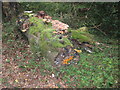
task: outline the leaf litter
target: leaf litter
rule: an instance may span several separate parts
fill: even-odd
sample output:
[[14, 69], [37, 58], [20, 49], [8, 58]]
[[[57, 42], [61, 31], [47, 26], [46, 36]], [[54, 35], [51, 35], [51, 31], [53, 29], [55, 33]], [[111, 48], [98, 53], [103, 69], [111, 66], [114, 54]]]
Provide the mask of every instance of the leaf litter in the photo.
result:
[[[3, 65], [2, 68], [2, 88], [12, 88], [16, 87], [29, 88], [58, 88], [58, 83], [61, 87], [65, 88], [67, 87], [62, 80], [58, 80], [58, 79], [54, 77], [50, 77], [53, 75], [47, 75], [45, 76], [41, 75], [40, 69], [39, 67], [35, 69], [37, 71], [33, 73], [32, 68], [25, 68], [27, 67], [26, 65], [30, 62], [28, 61], [32, 59], [34, 60], [33, 54], [30, 49], [29, 46], [28, 42], [22, 38], [21, 39], [22, 35], [19, 32], [15, 31], [14, 32], [15, 35], [11, 35], [7, 37], [10, 37], [11, 41], [7, 40], [5, 39], [7, 38], [3, 38], [2, 49], [3, 49], [2, 52]], [[35, 60], [39, 62], [41, 61], [37, 60]], [[5, 33], [7, 32], [2, 32]], [[17, 40], [16, 38], [17, 35]], [[33, 68], [34, 70], [34, 67]]]

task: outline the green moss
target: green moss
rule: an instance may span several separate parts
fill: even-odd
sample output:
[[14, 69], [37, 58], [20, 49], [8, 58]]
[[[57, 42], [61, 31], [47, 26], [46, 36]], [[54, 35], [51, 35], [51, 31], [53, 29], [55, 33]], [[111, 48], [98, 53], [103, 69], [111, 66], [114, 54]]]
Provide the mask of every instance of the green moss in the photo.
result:
[[42, 41], [44, 38], [48, 38], [48, 39], [52, 38], [53, 35], [56, 35], [52, 32], [55, 31], [54, 29], [50, 28], [47, 29], [44, 29], [41, 33], [40, 39], [41, 37]]
[[40, 36], [39, 47], [42, 49], [40, 49], [43, 55], [45, 55], [47, 52], [48, 51], [53, 49], [55, 47], [51, 47], [49, 43], [51, 38], [53, 37], [54, 33], [51, 33], [56, 30], [49, 28], [48, 29], [44, 29], [40, 34]]
[[50, 41], [50, 45], [51, 45], [56, 48], [60, 48], [68, 46], [68, 45], [73, 46], [69, 39], [68, 38], [64, 38], [60, 39], [58, 38], [63, 36], [59, 35], [56, 35], [58, 36], [51, 37]]
[[51, 49], [46, 41], [41, 41], [40, 45], [39, 43], [40, 51], [43, 53], [41, 54], [45, 56], [47, 54], [47, 50], [48, 51]]
[[[50, 57], [48, 51], [52, 51], [52, 53], [55, 52], [59, 52], [58, 49], [58, 48], [62, 48], [68, 46], [72, 46], [73, 48], [73, 46], [69, 39], [65, 37], [64, 37], [61, 35], [54, 34], [54, 33], [52, 32], [56, 30], [52, 29], [51, 24], [44, 24], [42, 20], [43, 19], [39, 19], [35, 17], [30, 17], [29, 21], [35, 25], [33, 26], [31, 26], [29, 32], [29, 34], [33, 34], [33, 35], [37, 36], [37, 37], [39, 40], [36, 44], [36, 42], [35, 38], [33, 41], [31, 41], [32, 44], [31, 45], [34, 53], [35, 53], [41, 52], [42, 55], [47, 57], [48, 55], [48, 59]], [[70, 30], [70, 31], [72, 34], [72, 38], [77, 39], [81, 42], [92, 42], [92, 35], [88, 33], [88, 29], [85, 27], [83, 27], [77, 30]], [[38, 33], [40, 35], [38, 38]]]
[[[40, 44], [41, 42], [40, 47], [43, 47], [44, 44], [45, 48], [47, 46], [48, 47], [52, 46], [54, 48], [62, 47], [66, 47], [68, 45], [72, 46], [72, 45], [68, 38], [65, 38], [59, 39], [60, 36], [58, 35], [54, 36], [56, 35], [52, 32], [54, 31], [55, 31], [55, 30], [51, 28], [51, 24], [45, 25], [42, 20], [35, 17], [32, 17], [28, 20], [30, 20], [30, 22], [34, 23], [34, 26], [31, 26], [29, 32], [30, 34], [34, 34], [35, 36], [39, 31], [40, 33]], [[61, 41], [63, 42], [65, 43], [61, 43]]]
[[[52, 32], [56, 30], [50, 28], [48, 29], [44, 29], [41, 33], [41, 34], [40, 38], [42, 42], [48, 42], [46, 43], [55, 48], [56, 48], [60, 47], [58, 48], [62, 47], [66, 47], [68, 45], [72, 46], [71, 42], [67, 39], [69, 38], [65, 38], [59, 39], [60, 35], [56, 35]], [[65, 43], [60, 43], [63, 42]]]
[[82, 27], [76, 30], [79, 30], [77, 31], [88, 32], [88, 28], [86, 27]]
[[30, 22], [34, 24], [34, 25], [29, 28], [29, 33], [32, 34], [37, 35], [38, 32], [41, 32], [47, 29], [52, 27], [52, 25], [50, 24], [43, 24], [45, 23], [41, 20], [43, 19], [39, 19], [36, 17], [30, 17], [29, 20]]
[[81, 42], [93, 42], [93, 34], [92, 36], [89, 32], [85, 31], [88, 29], [81, 31], [83, 30], [77, 29], [79, 30], [73, 30], [71, 31], [72, 35], [70, 36], [74, 39], [77, 39]]
[[42, 30], [46, 28], [46, 27], [43, 22], [42, 19], [38, 19], [37, 17], [33, 17], [29, 18], [29, 21], [34, 24], [34, 25], [29, 28], [29, 33], [32, 34], [36, 35], [37, 33], [42, 31]]
[[[48, 58], [53, 58], [55, 56], [55, 52], [57, 55], [57, 52], [59, 52], [57, 48], [62, 48], [68, 46], [68, 45], [73, 46], [69, 39], [64, 37], [65, 38], [60, 38], [62, 39], [58, 38], [62, 36], [61, 35], [57, 35], [52, 32], [56, 30], [52, 29], [52, 28], [51, 24], [44, 24], [42, 20], [43, 19], [39, 19], [35, 17], [30, 17], [29, 21], [35, 25], [33, 27], [32, 25], [29, 29], [29, 32], [28, 33], [32, 35], [35, 35], [39, 40], [36, 44], [36, 42], [35, 38], [33, 37], [34, 39], [29, 41], [31, 42], [31, 45], [32, 51], [35, 53], [41, 52], [42, 55], [47, 57]], [[53, 53], [48, 53], [48, 51], [50, 51]], [[38, 34], [40, 35], [38, 38]]]

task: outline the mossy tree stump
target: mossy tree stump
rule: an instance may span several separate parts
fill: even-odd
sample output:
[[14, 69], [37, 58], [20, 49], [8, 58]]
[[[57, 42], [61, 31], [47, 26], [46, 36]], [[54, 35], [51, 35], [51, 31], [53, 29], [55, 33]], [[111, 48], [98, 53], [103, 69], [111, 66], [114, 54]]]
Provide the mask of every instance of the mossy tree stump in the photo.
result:
[[62, 52], [63, 48], [69, 46], [73, 47], [71, 46], [73, 46], [69, 39], [67, 37], [63, 37], [63, 35], [59, 34], [52, 33], [55, 31], [56, 31], [56, 30], [52, 28], [51, 24], [43, 24], [45, 23], [41, 20], [43, 19], [39, 19], [36, 17], [30, 17], [29, 20], [33, 25], [28, 28], [30, 29], [26, 32], [25, 33], [25, 34], [28, 38], [30, 45], [31, 49], [35, 55], [39, 56], [41, 55], [45, 57], [51, 61], [54, 62], [55, 59], [60, 52]]
[[[73, 57], [75, 56], [76, 58], [76, 52], [73, 50], [75, 49], [73, 45], [69, 39], [63, 34], [57, 33], [53, 33], [56, 32], [55, 28], [53, 28], [52, 24], [56, 21], [57, 23], [59, 22], [58, 20], [54, 20], [53, 19], [53, 23], [44, 23], [43, 19], [40, 19], [32, 15], [35, 15], [33, 14], [28, 14], [29, 16], [30, 17], [25, 20], [25, 19], [22, 20], [21, 18], [21, 21], [25, 21], [20, 25], [23, 25], [21, 26], [25, 28], [21, 28], [21, 29], [27, 37], [29, 41], [32, 52], [33, 50], [34, 55], [38, 56], [42, 56], [41, 55], [45, 57], [50, 60], [53, 64], [56, 60], [57, 62], [55, 63], [60, 64], [62, 64], [62, 62], [64, 59], [67, 60], [66, 58], [70, 59], [69, 57]], [[77, 39], [78, 39], [79, 42], [85, 42], [83, 41], [92, 42], [91, 36], [92, 37], [87, 31], [88, 28], [87, 27], [83, 27], [77, 30], [70, 30], [71, 34], [70, 38]], [[79, 55], [77, 57], [79, 60]], [[64, 23], [63, 25], [65, 25]], [[60, 26], [59, 28], [61, 28]], [[72, 59], [74, 58], [70, 58]], [[61, 25], [61, 22], [60, 23]]]

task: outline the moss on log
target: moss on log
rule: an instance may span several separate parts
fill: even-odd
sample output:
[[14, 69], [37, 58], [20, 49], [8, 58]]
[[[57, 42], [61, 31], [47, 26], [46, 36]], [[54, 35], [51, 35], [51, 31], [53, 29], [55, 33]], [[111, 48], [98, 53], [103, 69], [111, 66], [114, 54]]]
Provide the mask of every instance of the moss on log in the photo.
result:
[[[18, 21], [23, 28], [21, 28], [24, 33], [28, 38], [30, 45], [31, 49], [33, 52], [35, 56], [41, 56], [41, 55], [45, 57], [54, 63], [59, 64], [57, 65], [61, 64], [64, 59], [69, 60], [70, 58], [68, 57], [74, 57], [71, 59], [75, 59], [79, 60], [79, 57], [76, 51], [74, 51], [74, 48], [77, 48], [72, 45], [76, 45], [67, 38], [76, 39], [78, 40], [76, 41], [83, 42], [88, 42], [92, 43], [93, 41], [93, 37], [90, 33], [89, 35], [88, 28], [86, 27], [82, 27], [77, 30], [71, 30], [67, 28], [69, 27], [68, 25], [61, 22], [57, 20], [51, 20], [51, 22], [47, 23], [46, 24], [43, 18], [41, 18], [35, 17], [33, 13], [32, 15], [27, 15], [30, 17], [26, 19], [24, 17]], [[67, 32], [71, 32], [71, 33], [70, 37], [67, 37], [66, 34]]]
[[[43, 19], [39, 19], [36, 17], [30, 17], [29, 20], [32, 24], [33, 22], [33, 26], [30, 26], [29, 30], [26, 33], [27, 36], [29, 40], [31, 49], [32, 50], [34, 54], [38, 54], [38, 57], [40, 53], [41, 54], [47, 58], [52, 61], [54, 61], [56, 57], [60, 51], [61, 49], [59, 48], [63, 48], [69, 46], [73, 46], [69, 39], [66, 37], [62, 37], [62, 35], [58, 35], [54, 33], [52, 33], [56, 30], [52, 28], [51, 24], [44, 24], [42, 20]], [[60, 38], [61, 37], [63, 38]]]

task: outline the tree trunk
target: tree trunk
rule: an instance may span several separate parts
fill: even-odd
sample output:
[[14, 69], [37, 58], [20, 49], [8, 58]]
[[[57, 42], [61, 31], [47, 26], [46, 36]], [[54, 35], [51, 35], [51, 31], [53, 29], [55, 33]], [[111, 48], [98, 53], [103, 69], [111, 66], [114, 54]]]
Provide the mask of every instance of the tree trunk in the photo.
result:
[[12, 19], [12, 18], [16, 17], [19, 13], [18, 6], [19, 8], [19, 3], [15, 2], [3, 2], [2, 5], [2, 11], [3, 21], [8, 22], [6, 21], [11, 21]]

